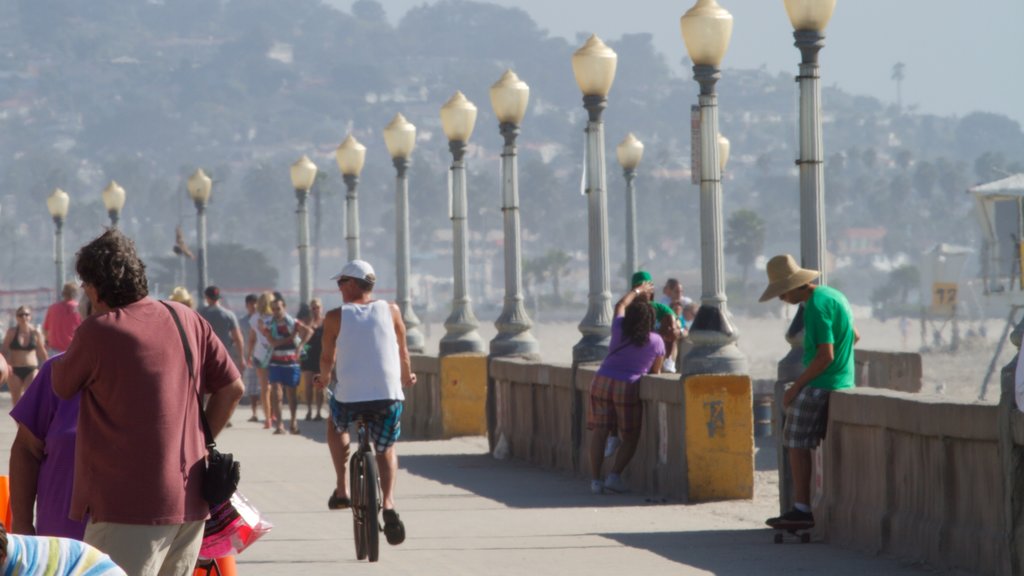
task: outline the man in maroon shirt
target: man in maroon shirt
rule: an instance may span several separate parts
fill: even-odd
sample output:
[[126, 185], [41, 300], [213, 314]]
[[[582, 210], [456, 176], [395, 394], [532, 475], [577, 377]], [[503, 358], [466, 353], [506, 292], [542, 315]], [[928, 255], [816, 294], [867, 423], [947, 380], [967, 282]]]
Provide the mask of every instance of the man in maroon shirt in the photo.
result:
[[87, 512], [90, 518], [84, 540], [108, 554], [130, 575], [190, 574], [198, 556], [208, 506], [201, 496], [205, 451], [195, 387], [210, 395], [204, 412], [215, 436], [227, 423], [244, 390], [239, 374], [226, 349], [205, 321], [187, 307], [170, 302], [182, 322], [197, 373], [189, 375], [180, 337], [172, 316], [163, 304], [149, 297], [144, 265], [136, 254], [133, 242], [114, 228], [80, 249], [75, 268], [96, 313], [81, 324], [65, 355], [53, 362], [53, 388], [57, 395], [66, 399], [81, 391], [71, 517], [78, 520]]
[[81, 316], [79, 315], [77, 298], [78, 294], [78, 287], [73, 283], [67, 283], [62, 287], [62, 300], [53, 304], [48, 308], [42, 327], [47, 345], [53, 353], [64, 352], [70, 343], [75, 331], [81, 322]]

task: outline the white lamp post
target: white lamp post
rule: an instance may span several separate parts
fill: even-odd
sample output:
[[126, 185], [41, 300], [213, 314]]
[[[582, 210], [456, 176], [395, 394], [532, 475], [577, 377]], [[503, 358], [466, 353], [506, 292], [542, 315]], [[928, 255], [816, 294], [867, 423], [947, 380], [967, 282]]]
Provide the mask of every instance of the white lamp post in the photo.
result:
[[291, 166], [290, 173], [298, 204], [297, 210], [298, 224], [298, 242], [300, 273], [300, 304], [308, 304], [312, 296], [311, 291], [311, 267], [309, 249], [308, 211], [307, 204], [308, 197], [317, 175], [317, 166], [306, 156], [304, 155]]
[[359, 218], [357, 188], [360, 174], [365, 162], [366, 147], [357, 141], [353, 135], [349, 134], [336, 151], [336, 159], [347, 189], [346, 200], [346, 243], [349, 260], [360, 259], [359, 238]]
[[626, 253], [627, 285], [630, 281], [628, 276], [637, 270], [637, 245], [635, 194], [634, 182], [637, 168], [642, 158], [645, 145], [630, 132], [617, 147], [616, 152], [618, 161], [622, 167], [626, 185]]
[[198, 252], [197, 267], [198, 273], [197, 294], [202, 294], [207, 284], [207, 246], [206, 223], [206, 208], [211, 196], [212, 186], [212, 181], [200, 167], [191, 175], [187, 181], [188, 194], [195, 204], [197, 212], [197, 230]]
[[120, 214], [125, 204], [126, 198], [126, 191], [116, 181], [112, 180], [101, 194], [103, 203], [110, 219], [111, 224], [111, 228], [117, 228], [119, 220]]
[[418, 327], [421, 323], [415, 313], [410, 301], [409, 279], [410, 269], [409, 216], [408, 183], [407, 173], [411, 154], [415, 146], [416, 136], [416, 128], [399, 112], [383, 131], [386, 146], [392, 158], [396, 171], [396, 300], [406, 327], [407, 348], [410, 352], [423, 353], [425, 344], [424, 337]]
[[59, 188], [55, 188], [46, 201], [47, 208], [55, 224], [54, 241], [54, 249], [56, 272], [55, 294], [58, 301], [61, 296], [63, 286], [65, 282], [63, 228], [69, 207], [70, 199], [68, 194]]
[[532, 323], [523, 304], [522, 290], [520, 221], [516, 140], [519, 133], [519, 127], [525, 115], [529, 99], [529, 86], [510, 69], [490, 88], [490, 98], [504, 141], [502, 156], [502, 206], [504, 225], [504, 237], [505, 293], [502, 312], [495, 323], [498, 333], [490, 343], [491, 356], [506, 356], [539, 357], [539, 344], [530, 331]]
[[464, 157], [468, 141], [476, 124], [477, 108], [458, 90], [441, 109], [442, 127], [449, 141], [449, 149], [453, 158], [451, 169], [451, 216], [453, 231], [453, 295], [452, 310], [445, 323], [446, 332], [440, 343], [440, 356], [458, 353], [471, 352], [485, 352], [485, 345], [477, 330], [479, 324], [473, 312], [468, 290], [467, 266], [468, 262], [467, 184]]
[[737, 346], [738, 334], [727, 308], [725, 284], [721, 173], [722, 163], [718, 127], [718, 109], [715, 85], [720, 76], [720, 66], [729, 45], [733, 24], [733, 17], [714, 0], [697, 0], [696, 4], [682, 16], [680, 23], [682, 35], [693, 65], [694, 77], [700, 86], [700, 188], [702, 287], [701, 307], [690, 329], [689, 336], [694, 345], [682, 362], [682, 377], [698, 374], [735, 374], [748, 372], [747, 360]]
[[588, 113], [585, 156], [586, 176], [586, 191], [588, 198], [588, 237], [589, 283], [588, 310], [578, 327], [583, 337], [573, 348], [573, 363], [600, 361], [608, 352], [612, 314], [609, 271], [607, 201], [605, 166], [604, 133], [602, 114], [607, 104], [607, 97], [614, 80], [617, 64], [617, 54], [594, 34], [573, 54], [572, 63], [575, 78], [583, 96], [584, 107]]

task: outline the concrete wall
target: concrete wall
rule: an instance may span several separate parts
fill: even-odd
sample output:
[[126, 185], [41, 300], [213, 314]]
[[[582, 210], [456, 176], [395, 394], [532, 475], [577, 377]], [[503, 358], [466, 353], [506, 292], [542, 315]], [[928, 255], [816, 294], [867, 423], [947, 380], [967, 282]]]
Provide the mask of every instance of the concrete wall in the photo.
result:
[[855, 353], [856, 386], [861, 387], [882, 388], [907, 392], [920, 392], [923, 382], [922, 355], [915, 353], [883, 352], [859, 349]]
[[403, 438], [416, 439], [443, 438], [443, 424], [441, 404], [440, 360], [436, 357], [415, 354], [411, 356], [411, 369], [417, 376], [417, 384], [411, 388], [405, 388], [404, 393], [406, 398], [401, 421]]
[[[706, 377], [697, 385], [684, 387], [677, 375], [650, 375], [640, 381], [640, 394], [644, 416], [638, 449], [622, 477], [633, 491], [688, 501], [752, 497], [753, 443], [750, 382], [747, 377], [732, 377], [723, 382], [717, 377]], [[497, 453], [538, 464], [545, 467], [584, 475], [588, 473], [586, 413], [590, 384], [598, 365], [569, 366], [540, 364], [518, 359], [493, 359], [490, 366], [495, 398], [494, 434]], [[686, 434], [686, 396], [695, 411], [693, 433]], [[702, 464], [693, 475], [688, 475], [687, 458], [700, 453]], [[704, 488], [692, 493], [688, 485], [692, 477]], [[707, 424], [713, 420], [722, 424], [714, 426]]]
[[[1024, 442], [1024, 415], [1004, 407], [950, 401], [943, 397], [865, 388], [832, 394], [829, 429], [824, 452], [825, 495], [817, 514], [826, 540], [871, 553], [887, 553], [943, 569], [965, 569], [986, 574], [1016, 574], [1011, 567], [1011, 553], [1024, 550], [1024, 539], [1015, 525], [1020, 526], [1021, 473], [1019, 456]], [[1012, 426], [1012, 443], [1000, 446], [1000, 420], [1008, 417]], [[1009, 450], [1017, 455], [1014, 474], [1004, 474]], [[1016, 513], [1006, 505], [1016, 495]]]

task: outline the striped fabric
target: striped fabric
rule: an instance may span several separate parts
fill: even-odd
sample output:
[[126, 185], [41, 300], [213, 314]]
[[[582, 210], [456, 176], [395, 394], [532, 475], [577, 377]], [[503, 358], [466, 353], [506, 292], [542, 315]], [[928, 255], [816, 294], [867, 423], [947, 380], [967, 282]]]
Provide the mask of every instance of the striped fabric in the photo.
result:
[[108, 556], [97, 549], [82, 542], [66, 538], [31, 536], [8, 534], [7, 559], [3, 566], [3, 576], [126, 576], [125, 572], [116, 565]]

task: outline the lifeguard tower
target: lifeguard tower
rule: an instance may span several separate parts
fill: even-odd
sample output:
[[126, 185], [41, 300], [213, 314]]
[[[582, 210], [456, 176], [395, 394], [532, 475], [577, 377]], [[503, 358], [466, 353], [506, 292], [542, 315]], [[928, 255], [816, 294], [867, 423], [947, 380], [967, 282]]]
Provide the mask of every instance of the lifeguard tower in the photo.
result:
[[977, 216], [982, 230], [980, 294], [986, 316], [1007, 315], [1007, 324], [998, 342], [997, 349], [985, 377], [980, 397], [984, 398], [988, 383], [995, 370], [995, 364], [1024, 304], [1024, 270], [1022, 266], [1022, 239], [1024, 235], [1024, 172], [992, 182], [975, 186], [967, 190], [974, 196]]

